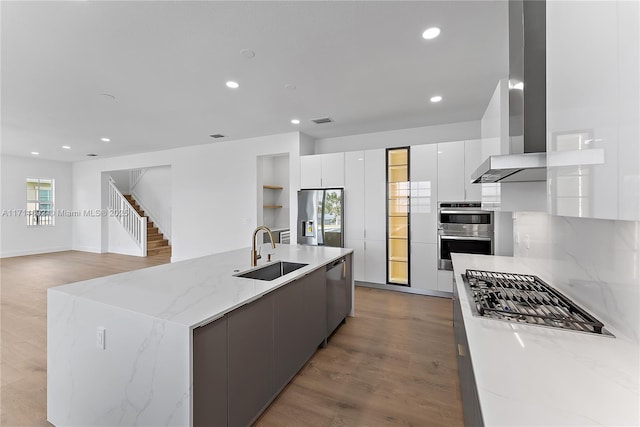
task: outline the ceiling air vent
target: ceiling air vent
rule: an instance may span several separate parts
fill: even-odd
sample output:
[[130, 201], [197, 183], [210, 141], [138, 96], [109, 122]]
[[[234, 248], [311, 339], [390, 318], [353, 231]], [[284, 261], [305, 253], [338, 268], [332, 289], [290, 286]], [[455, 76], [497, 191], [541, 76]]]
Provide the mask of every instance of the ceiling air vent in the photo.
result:
[[85, 155], [89, 157], [95, 157], [99, 155], [97, 154], [91, 153], [89, 153], [87, 154]]
[[224, 138], [225, 136], [226, 135], [218, 134], [210, 134], [212, 135], [208, 135], [212, 138], [216, 139], [220, 138]]
[[319, 124], [330, 123], [334, 121], [332, 119], [328, 117], [324, 117], [324, 118], [313, 119], [312, 122], [314, 122], [315, 124]]

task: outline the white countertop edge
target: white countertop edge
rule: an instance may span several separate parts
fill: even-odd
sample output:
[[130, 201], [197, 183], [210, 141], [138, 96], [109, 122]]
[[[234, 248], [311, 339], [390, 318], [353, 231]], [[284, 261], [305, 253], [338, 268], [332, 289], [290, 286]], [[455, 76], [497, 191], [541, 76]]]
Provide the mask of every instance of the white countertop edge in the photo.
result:
[[607, 328], [616, 338], [539, 326], [483, 318], [473, 315], [461, 274], [468, 268], [490, 271], [507, 272], [536, 275], [553, 287], [553, 280], [530, 269], [517, 258], [462, 254], [452, 254], [455, 281], [461, 306], [471, 360], [485, 425], [640, 425], [640, 405], [638, 361], [638, 344], [621, 334], [601, 319]]
[[[250, 247], [147, 268], [50, 288], [55, 291], [64, 293], [162, 320], [166, 320], [192, 329], [215, 321], [231, 311], [258, 299], [279, 288], [335, 261], [354, 252], [349, 248], [318, 247], [299, 245], [277, 245], [274, 262], [281, 261], [309, 264], [272, 281], [235, 277], [239, 274], [263, 267], [268, 264], [264, 261], [254, 268], [249, 266]], [[190, 314], [190, 305], [198, 305], [203, 298], [214, 298], [211, 308], [199, 307]], [[139, 282], [153, 282], [164, 280], [165, 294], [149, 285], [137, 286]], [[176, 282], [189, 281], [182, 276], [195, 275], [197, 283], [176, 288]], [[154, 307], [154, 301], [149, 301], [149, 294], [158, 291], [156, 296], [162, 300]], [[134, 301], [124, 301], [131, 295], [126, 295], [127, 290], [132, 292]], [[201, 295], [189, 295], [196, 287]], [[171, 306], [176, 300], [180, 300], [177, 309]], [[181, 276], [167, 278], [172, 272]], [[220, 292], [225, 286], [228, 292]], [[141, 294], [136, 296], [134, 290]]]

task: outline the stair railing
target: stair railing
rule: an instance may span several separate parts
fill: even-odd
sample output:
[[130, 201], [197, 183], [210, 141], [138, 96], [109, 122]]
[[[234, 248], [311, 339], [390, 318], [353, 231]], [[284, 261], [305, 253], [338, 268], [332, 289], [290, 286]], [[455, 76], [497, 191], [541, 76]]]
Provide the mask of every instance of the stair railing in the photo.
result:
[[125, 229], [134, 240], [140, 249], [142, 256], [146, 256], [147, 246], [147, 218], [138, 214], [138, 213], [124, 196], [118, 189], [113, 178], [109, 177], [109, 210], [118, 221]]

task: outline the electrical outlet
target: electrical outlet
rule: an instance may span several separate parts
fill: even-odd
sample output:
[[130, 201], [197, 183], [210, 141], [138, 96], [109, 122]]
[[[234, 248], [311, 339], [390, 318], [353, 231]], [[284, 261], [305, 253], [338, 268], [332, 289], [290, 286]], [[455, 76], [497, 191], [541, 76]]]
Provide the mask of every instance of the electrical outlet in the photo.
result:
[[525, 234], [525, 243], [526, 249], [530, 249], [530, 236], [529, 234]]
[[99, 327], [97, 328], [96, 337], [96, 344], [99, 349], [104, 350], [105, 350], [106, 346], [106, 340], [105, 342], [106, 334], [106, 329], [103, 327]]
[[520, 244], [520, 236], [519, 232], [516, 232], [515, 237], [515, 242], [518, 247]]

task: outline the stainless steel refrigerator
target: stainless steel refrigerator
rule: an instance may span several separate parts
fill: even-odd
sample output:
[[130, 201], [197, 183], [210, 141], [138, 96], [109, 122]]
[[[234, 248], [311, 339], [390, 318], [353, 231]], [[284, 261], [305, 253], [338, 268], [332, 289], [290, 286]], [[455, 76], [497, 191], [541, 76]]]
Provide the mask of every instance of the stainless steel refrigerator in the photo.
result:
[[339, 188], [329, 188], [325, 189], [302, 190], [298, 191], [298, 232], [297, 243], [309, 245], [319, 245], [339, 247], [344, 247], [344, 225], [343, 221], [344, 217], [343, 209], [344, 203], [344, 190]]

